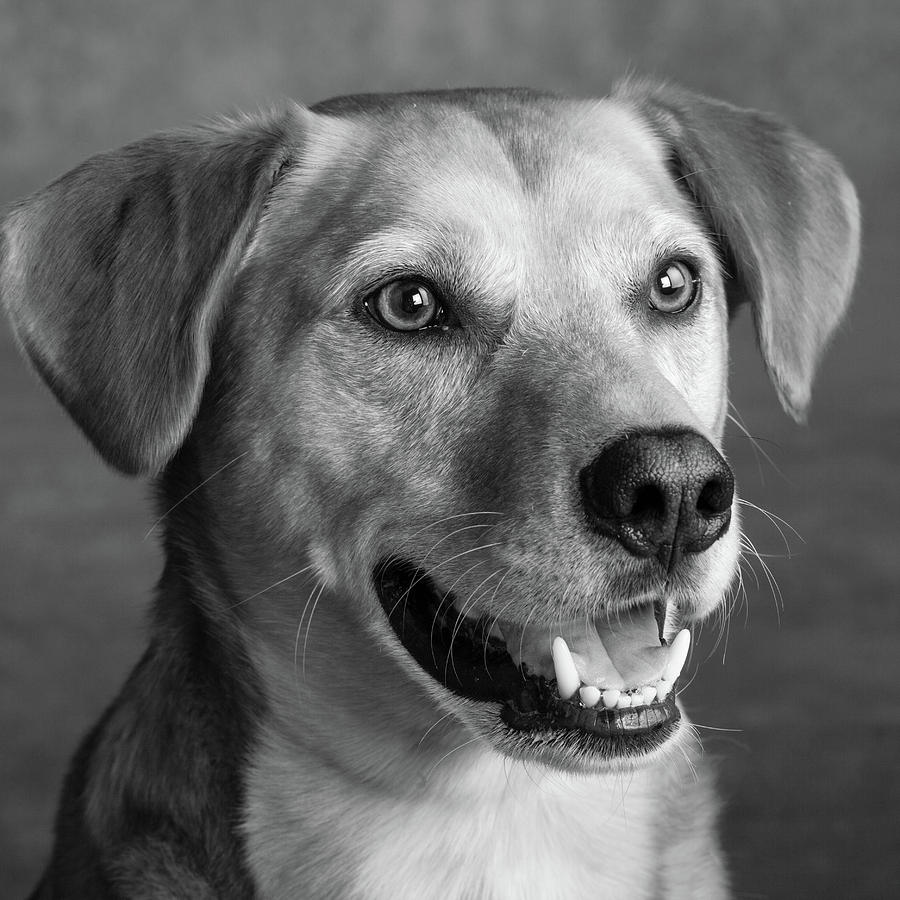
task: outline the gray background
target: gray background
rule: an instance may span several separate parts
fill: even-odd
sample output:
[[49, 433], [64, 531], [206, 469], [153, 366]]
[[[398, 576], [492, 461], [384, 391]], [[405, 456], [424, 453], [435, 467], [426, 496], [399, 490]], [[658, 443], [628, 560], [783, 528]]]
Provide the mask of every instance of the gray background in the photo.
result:
[[[770, 463], [734, 428], [728, 445], [745, 497], [786, 519], [802, 537], [788, 531], [790, 560], [778, 532], [764, 516], [748, 512], [745, 525], [778, 580], [783, 608], [757, 563], [747, 563], [748, 600], [732, 619], [725, 660], [709, 634], [692, 664], [702, 663], [686, 700], [718, 763], [725, 802], [724, 833], [738, 895], [747, 898], [900, 897], [900, 650], [898, 527], [900, 437], [898, 251], [900, 3], [885, 2], [664, 2], [657, 0], [436, 0], [195, 2], [0, 0], [0, 203], [29, 192], [90, 154], [164, 127], [290, 95], [306, 103], [344, 92], [450, 86], [523, 84], [583, 95], [602, 93], [627, 70], [664, 75], [699, 90], [779, 113], [840, 156], [859, 187], [865, 216], [864, 249], [855, 305], [822, 370], [809, 427], [799, 428], [782, 415], [756, 355], [747, 321], [736, 323], [732, 399]], [[20, 897], [36, 877], [49, 848], [51, 817], [66, 760], [138, 656], [144, 609], [160, 565], [145, 486], [108, 472], [17, 356], [6, 329], [0, 330], [0, 896]]]

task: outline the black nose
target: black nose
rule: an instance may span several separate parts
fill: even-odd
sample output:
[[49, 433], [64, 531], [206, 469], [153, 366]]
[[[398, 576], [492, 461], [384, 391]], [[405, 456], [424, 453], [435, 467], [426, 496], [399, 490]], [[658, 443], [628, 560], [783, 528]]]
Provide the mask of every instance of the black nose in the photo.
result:
[[734, 490], [733, 472], [710, 442], [694, 431], [665, 431], [633, 432], [607, 446], [580, 474], [583, 502], [593, 525], [600, 533], [617, 540], [632, 554], [644, 557], [655, 556], [667, 570], [686, 553], [695, 553], [707, 549], [729, 528]]

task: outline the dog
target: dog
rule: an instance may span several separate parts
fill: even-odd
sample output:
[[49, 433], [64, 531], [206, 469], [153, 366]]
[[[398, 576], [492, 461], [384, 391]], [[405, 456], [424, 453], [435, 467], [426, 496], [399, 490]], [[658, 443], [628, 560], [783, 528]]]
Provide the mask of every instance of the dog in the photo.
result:
[[742, 304], [751, 305], [761, 353], [784, 408], [802, 420], [819, 356], [849, 303], [859, 247], [859, 211], [853, 187], [832, 156], [774, 118], [648, 80], [627, 79], [602, 100], [571, 99], [527, 90], [476, 89], [346, 97], [154, 136], [94, 157], [10, 209], [3, 220], [0, 290], [23, 353], [109, 465], [156, 481], [165, 556], [145, 652], [121, 692], [80, 746], [64, 782], [52, 857], [34, 898], [723, 898], [730, 888], [716, 833], [715, 789], [677, 695], [694, 625], [726, 610], [741, 550], [735, 477], [723, 454], [729, 319]]

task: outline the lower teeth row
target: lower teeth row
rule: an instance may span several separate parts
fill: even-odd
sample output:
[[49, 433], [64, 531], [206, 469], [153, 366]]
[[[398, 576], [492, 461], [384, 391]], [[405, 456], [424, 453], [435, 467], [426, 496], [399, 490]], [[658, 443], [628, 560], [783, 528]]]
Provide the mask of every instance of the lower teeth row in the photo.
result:
[[672, 683], [662, 678], [656, 685], [647, 686], [626, 691], [621, 691], [617, 689], [608, 689], [601, 691], [598, 687], [591, 685], [586, 685], [579, 688], [578, 693], [583, 706], [593, 708], [599, 705], [607, 709], [623, 709], [647, 706], [657, 701], [664, 701], [672, 689]]
[[558, 691], [561, 699], [574, 700], [577, 692], [584, 707], [593, 708], [601, 704], [608, 709], [623, 709], [646, 706], [656, 701], [662, 701], [668, 696], [686, 661], [691, 640], [690, 632], [683, 628], [675, 637], [670, 645], [663, 672], [656, 684], [643, 687], [623, 690], [613, 688], [603, 689], [595, 685], [583, 685], [575, 663], [564, 637], [558, 636], [553, 639], [551, 650]]

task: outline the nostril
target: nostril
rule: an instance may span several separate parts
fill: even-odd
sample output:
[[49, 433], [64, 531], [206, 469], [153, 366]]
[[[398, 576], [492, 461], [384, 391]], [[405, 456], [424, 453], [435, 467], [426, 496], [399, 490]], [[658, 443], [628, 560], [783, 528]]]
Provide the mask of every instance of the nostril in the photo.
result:
[[702, 517], [707, 518], [720, 515], [730, 509], [733, 498], [733, 480], [715, 477], [708, 480], [699, 493], [696, 504], [697, 511]]

